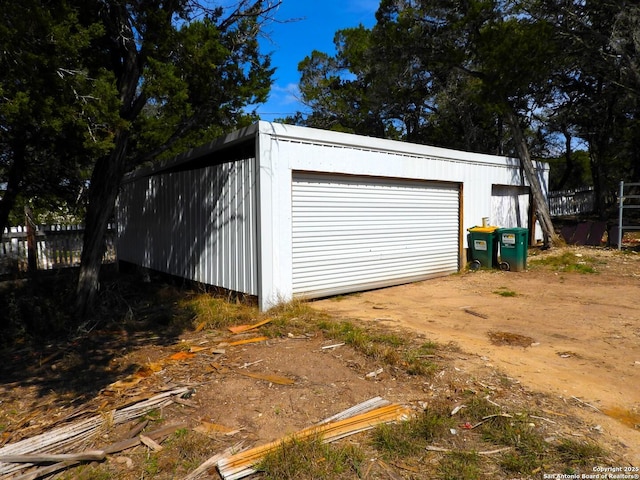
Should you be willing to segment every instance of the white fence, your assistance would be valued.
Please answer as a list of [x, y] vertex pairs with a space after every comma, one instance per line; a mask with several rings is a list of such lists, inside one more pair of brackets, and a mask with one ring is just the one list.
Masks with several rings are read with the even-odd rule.
[[[34, 249], [36, 253], [37, 266], [39, 270], [49, 270], [59, 268], [79, 266], [82, 249], [84, 226], [80, 225], [49, 225], [34, 227]], [[13, 274], [28, 271], [28, 232], [26, 226], [6, 228], [0, 244], [0, 275]], [[103, 262], [107, 263], [115, 261], [115, 226], [110, 225], [105, 238], [106, 248]]]
[[548, 196], [550, 215], [555, 217], [560, 216], [566, 216], [592, 213], [595, 209], [595, 192], [593, 187], [584, 187], [586, 188], [562, 190], [560, 191], [549, 192]]

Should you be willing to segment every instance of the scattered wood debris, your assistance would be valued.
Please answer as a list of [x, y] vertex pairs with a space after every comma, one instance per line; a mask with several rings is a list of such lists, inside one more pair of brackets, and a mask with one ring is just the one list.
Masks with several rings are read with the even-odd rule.
[[68, 461], [101, 461], [105, 459], [106, 455], [104, 451], [100, 450], [92, 450], [73, 454], [29, 454], [7, 455], [0, 455], [0, 462], [11, 463], [48, 463]]
[[461, 409], [466, 408], [466, 405], [462, 404], [464, 405], [459, 405], [457, 406], [451, 411], [450, 416], [453, 416], [458, 413]]
[[237, 368], [241, 369], [244, 369], [250, 366], [255, 365], [259, 363], [263, 362], [263, 359], [259, 359], [259, 360], [253, 362], [245, 363], [241, 366]]
[[[512, 450], [513, 447], [505, 447], [488, 451], [484, 451], [472, 452], [479, 455], [492, 455], [506, 452]], [[428, 451], [444, 453], [450, 453], [456, 451], [451, 449], [441, 447], [433, 446], [427, 446], [426, 449]]]
[[[192, 472], [187, 475], [183, 480], [196, 480], [200, 478], [211, 478], [207, 473], [209, 469], [215, 467], [221, 459], [229, 456], [242, 450], [242, 442], [239, 442], [231, 447], [227, 448], [223, 453], [217, 454], [210, 458], [202, 464]], [[207, 474], [206, 477], [203, 476]]]
[[[107, 425], [118, 425], [142, 416], [152, 410], [166, 406], [173, 403], [172, 397], [181, 395], [188, 391], [188, 388], [180, 388], [161, 393], [150, 398], [117, 410], [113, 410], [107, 414], [97, 415], [74, 423], [70, 425], [65, 425], [39, 435], [6, 445], [0, 449], [0, 458], [21, 455], [62, 454], [72, 452], [77, 448], [81, 448], [98, 432]], [[35, 462], [21, 463], [8, 463], [0, 460], [0, 477], [34, 466]], [[70, 466], [77, 464], [79, 460], [59, 463]], [[33, 476], [29, 474], [24, 478], [37, 478], [42, 475]], [[139, 444], [140, 440], [136, 439], [134, 444]], [[63, 468], [59, 468], [51, 471], [56, 472]], [[110, 453], [108, 449], [104, 449], [105, 453]]]
[[580, 404], [591, 408], [597, 412], [600, 413], [602, 413], [602, 411], [596, 407], [578, 398], [579, 397], [572, 396], [571, 398], [576, 401]]
[[385, 406], [390, 405], [391, 402], [378, 396], [365, 401], [336, 414], [317, 423], [320, 425], [326, 423], [342, 420]]
[[269, 338], [265, 336], [261, 336], [257, 337], [254, 337], [231, 342], [224, 344], [219, 345], [221, 346], [237, 346], [251, 343], [255, 343], [269, 340]]
[[467, 308], [464, 308], [463, 310], [464, 312], [469, 314], [475, 316], [485, 319], [488, 319], [488, 316], [485, 314], [483, 314]]
[[376, 378], [381, 374], [384, 372], [383, 368], [379, 368], [375, 370], [366, 374], [365, 377], [366, 378]]
[[338, 347], [343, 346], [345, 345], [344, 341], [343, 343], [340, 343], [324, 346], [320, 348], [323, 350], [333, 349]]
[[163, 447], [158, 443], [149, 437], [144, 435], [140, 435], [139, 437], [141, 442], [145, 445], [152, 450], [157, 452], [163, 450]]
[[220, 459], [217, 464], [218, 470], [224, 480], [237, 480], [257, 472], [253, 467], [268, 453], [278, 448], [285, 442], [295, 440], [304, 440], [318, 436], [322, 438], [323, 442], [331, 442], [372, 428], [379, 424], [393, 422], [407, 419], [410, 413], [409, 409], [397, 404], [391, 404], [341, 420], [327, 422], [301, 430], [285, 438]]
[[272, 383], [282, 385], [292, 385], [296, 382], [294, 380], [286, 377], [272, 374], [262, 374], [258, 373], [242, 372], [238, 371], [237, 373], [244, 376], [260, 380], [263, 380]]

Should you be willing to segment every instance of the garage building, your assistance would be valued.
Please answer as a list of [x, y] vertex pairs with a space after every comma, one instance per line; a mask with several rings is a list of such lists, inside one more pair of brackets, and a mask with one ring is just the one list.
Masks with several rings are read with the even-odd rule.
[[[117, 204], [118, 239], [118, 260], [256, 297], [262, 310], [295, 297], [314, 298], [417, 281], [458, 271], [465, 264], [467, 247], [466, 230], [488, 217], [490, 223], [507, 227], [532, 225], [529, 190], [517, 159], [465, 152], [361, 136], [266, 122], [259, 122], [156, 166], [140, 169], [125, 178]], [[538, 175], [545, 190], [548, 183], [548, 165], [538, 163]]]

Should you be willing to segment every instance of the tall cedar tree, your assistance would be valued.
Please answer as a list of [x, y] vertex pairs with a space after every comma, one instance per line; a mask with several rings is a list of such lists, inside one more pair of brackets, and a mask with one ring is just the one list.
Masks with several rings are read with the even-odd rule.
[[259, 52], [258, 37], [263, 25], [280, 3], [260, 0], [239, 0], [231, 11], [190, 0], [152, 0], [141, 2], [130, 0], [75, 0], [83, 18], [88, 22], [98, 17], [105, 34], [92, 44], [94, 54], [86, 60], [92, 71], [106, 70], [111, 73], [117, 91], [119, 107], [117, 121], [110, 125], [112, 148], [106, 155], [97, 158], [90, 182], [83, 249], [76, 295], [76, 310], [79, 315], [86, 314], [94, 302], [103, 251], [103, 240], [113, 209], [123, 175], [141, 161], [149, 161], [188, 145], [199, 144], [224, 132], [255, 120], [255, 116], [242, 113], [245, 106], [265, 101], [271, 84], [270, 58]]
[[91, 162], [90, 158], [101, 154], [111, 143], [100, 141], [101, 134], [95, 130], [96, 122], [102, 123], [103, 117], [100, 112], [106, 105], [92, 101], [102, 89], [111, 87], [98, 75], [90, 81], [83, 71], [82, 58], [92, 40], [102, 33], [100, 25], [94, 24], [80, 25], [75, 11], [64, 0], [50, 0], [44, 8], [40, 0], [6, 0], [0, 10], [0, 67], [3, 73], [0, 77], [0, 181], [6, 184], [0, 203], [0, 239], [7, 224], [10, 214], [18, 201], [27, 202], [35, 207], [54, 209], [56, 203], [73, 204], [83, 188]]

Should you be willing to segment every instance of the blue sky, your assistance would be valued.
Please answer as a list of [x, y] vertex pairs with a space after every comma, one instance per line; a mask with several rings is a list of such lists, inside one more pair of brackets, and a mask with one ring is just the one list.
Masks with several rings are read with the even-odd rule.
[[298, 102], [298, 90], [299, 74], [297, 70], [298, 63], [315, 50], [331, 54], [335, 53], [333, 38], [336, 30], [362, 25], [372, 27], [375, 22], [375, 14], [380, 0], [284, 0], [275, 16], [277, 21], [268, 25], [265, 30], [267, 37], [262, 39], [263, 52], [272, 54], [272, 65], [276, 68], [273, 85], [268, 102], [256, 108], [262, 120], [270, 121], [276, 118], [282, 118], [293, 114], [297, 111], [304, 111], [304, 107]]

